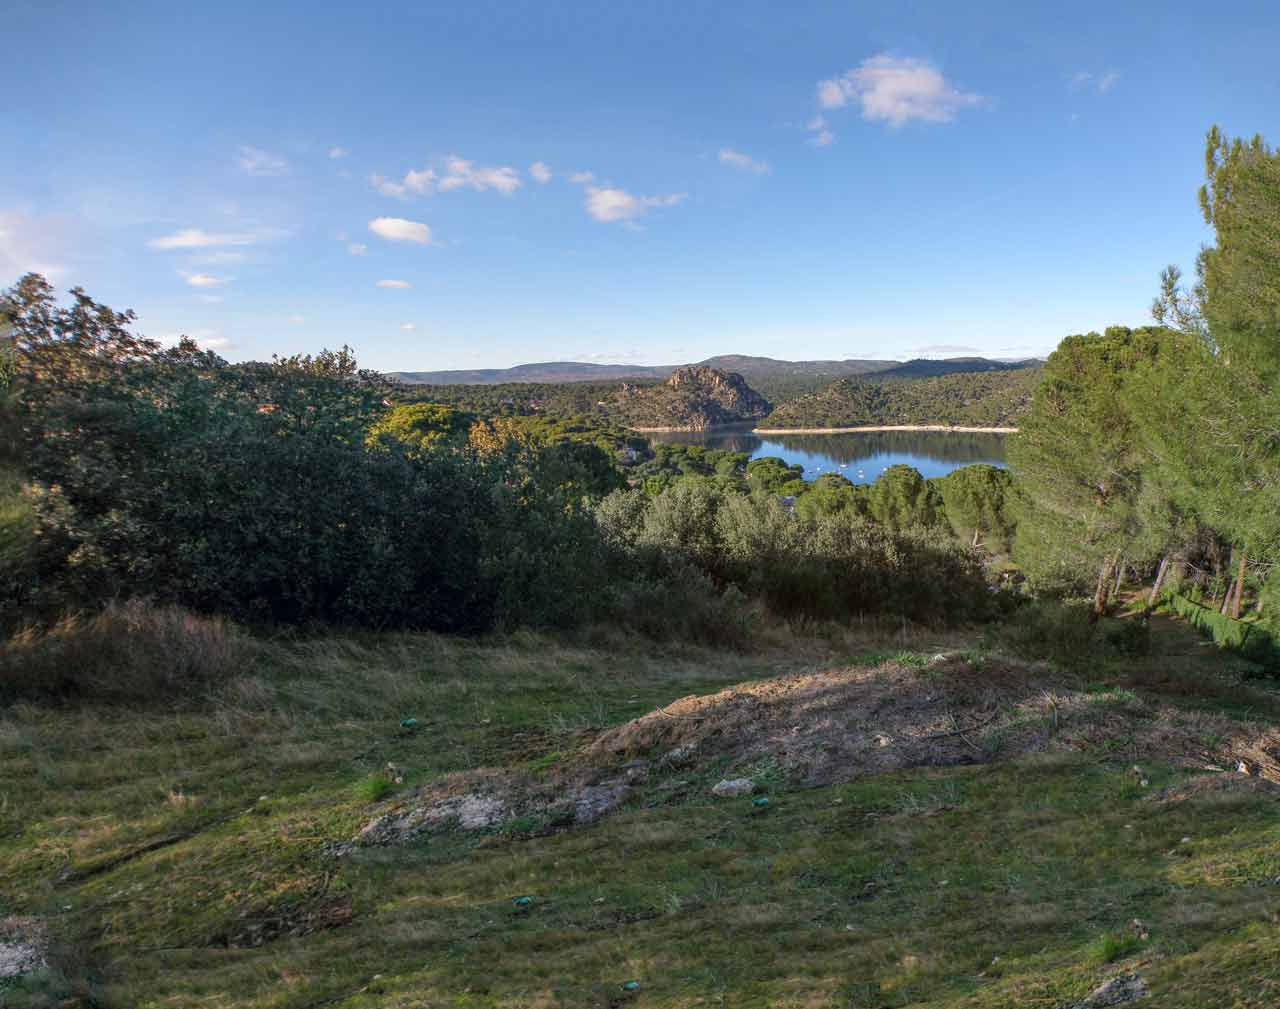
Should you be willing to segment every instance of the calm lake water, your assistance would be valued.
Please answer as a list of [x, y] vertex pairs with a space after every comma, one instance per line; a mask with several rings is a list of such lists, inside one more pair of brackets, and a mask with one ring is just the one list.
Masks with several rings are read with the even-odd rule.
[[676, 432], [645, 435], [655, 443], [701, 444], [709, 448], [749, 452], [752, 458], [774, 456], [803, 466], [805, 479], [813, 480], [824, 473], [837, 472], [857, 484], [873, 482], [885, 468], [895, 464], [911, 465], [927, 478], [943, 476], [957, 468], [976, 463], [1005, 466], [1005, 435], [943, 432], [880, 432], [804, 435], [754, 435], [749, 427], [725, 427], [709, 432]]

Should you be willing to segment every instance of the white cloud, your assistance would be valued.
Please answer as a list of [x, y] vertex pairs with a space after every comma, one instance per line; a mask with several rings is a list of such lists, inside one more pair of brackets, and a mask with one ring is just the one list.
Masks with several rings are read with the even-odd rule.
[[1070, 87], [1075, 91], [1092, 85], [1096, 90], [1098, 94], [1105, 94], [1111, 90], [1120, 79], [1120, 74], [1114, 70], [1098, 75], [1083, 70], [1072, 74], [1068, 79]]
[[427, 224], [399, 218], [387, 217], [380, 217], [369, 221], [368, 230], [379, 237], [392, 241], [405, 241], [420, 244], [432, 244], [431, 229]]
[[806, 124], [806, 128], [813, 131], [821, 130], [827, 127], [827, 119], [821, 114], [815, 114]]
[[193, 340], [201, 349], [214, 351], [227, 349], [233, 346], [232, 342], [227, 338], [219, 335], [216, 330], [203, 328], [185, 332], [176, 332], [164, 333], [153, 336], [158, 342], [170, 346], [176, 346], [183, 337]]
[[478, 166], [471, 162], [457, 157], [450, 157], [446, 163], [446, 172], [436, 185], [440, 192], [444, 192], [462, 188], [469, 188], [479, 191], [493, 189], [508, 197], [522, 185], [517, 171], [510, 167], [494, 167]]
[[766, 174], [771, 170], [768, 164], [754, 159], [748, 155], [729, 148], [721, 148], [718, 153], [718, 160], [723, 165], [756, 174]]
[[923, 355], [952, 355], [975, 354], [982, 353], [980, 348], [965, 345], [951, 344], [934, 344], [914, 348], [911, 352]]
[[406, 331], [413, 331], [416, 329], [416, 325], [413, 323], [403, 323], [400, 327], [401, 330]]
[[147, 243], [150, 248], [163, 251], [170, 250], [196, 249], [251, 245], [264, 241], [283, 236], [284, 232], [274, 229], [262, 229], [246, 232], [234, 232], [210, 233], [198, 228], [188, 228], [151, 240]]
[[551, 168], [541, 161], [536, 161], [530, 165], [529, 172], [531, 177], [540, 184], [545, 184], [551, 181], [553, 174]]
[[818, 147], [825, 147], [830, 145], [835, 140], [834, 135], [829, 129], [821, 129], [811, 138], [810, 143]]
[[[510, 197], [522, 184], [518, 171], [510, 166], [482, 166], [455, 156], [444, 159], [439, 171], [431, 167], [411, 170], [398, 182], [377, 174], [371, 176], [370, 180], [375, 189], [384, 195], [404, 199], [411, 193], [425, 195], [436, 192], [449, 192], [467, 188], [477, 191], [495, 191]], [[550, 179], [550, 169], [538, 163], [547, 174]]]
[[181, 272], [180, 275], [183, 276], [187, 284], [193, 287], [202, 288], [208, 288], [221, 286], [225, 284], [229, 278], [219, 277], [204, 273], [189, 273]]
[[347, 248], [348, 253], [354, 256], [362, 256], [366, 254], [368, 250], [368, 246], [363, 243], [357, 243], [353, 242], [348, 245]]
[[407, 281], [398, 279], [384, 279], [376, 282], [376, 287], [386, 289], [407, 289], [412, 287], [411, 283]]
[[912, 120], [936, 123], [952, 121], [959, 110], [979, 104], [984, 100], [981, 95], [959, 91], [935, 68], [924, 60], [880, 54], [867, 59], [838, 78], [822, 81], [816, 86], [819, 105], [826, 109], [840, 108], [856, 100], [860, 106], [862, 117], [867, 120], [888, 122], [892, 127], [899, 127]]
[[291, 325], [301, 325], [305, 323], [305, 317], [301, 315], [296, 314], [290, 316], [287, 321]]
[[686, 198], [687, 194], [683, 193], [654, 196], [635, 196], [618, 187], [597, 187], [591, 186], [586, 189], [584, 205], [588, 214], [598, 222], [633, 221], [655, 207], [673, 206]]
[[203, 303], [210, 304], [215, 304], [223, 302], [224, 298], [220, 295], [206, 294], [197, 296], [197, 300]]
[[65, 268], [57, 262], [55, 247], [61, 248], [67, 243], [55, 241], [52, 232], [59, 229], [52, 229], [47, 220], [37, 222], [22, 212], [0, 212], [0, 282], [7, 283], [29, 272], [38, 273], [51, 280], [62, 274]]
[[406, 186], [402, 183], [396, 183], [379, 174], [372, 174], [369, 181], [377, 191], [383, 195], [399, 199], [405, 199], [407, 194]]
[[331, 159], [339, 159], [347, 157], [350, 152], [346, 149], [340, 146], [333, 146], [328, 151], [328, 157]]
[[287, 174], [288, 167], [287, 162], [283, 158], [254, 147], [242, 146], [240, 150], [239, 164], [242, 169], [251, 176], [267, 177]]
[[585, 170], [573, 172], [569, 176], [569, 182], [576, 184], [587, 184], [595, 181], [595, 174], [590, 171]]
[[437, 178], [436, 172], [428, 167], [421, 170], [410, 170], [404, 178], [402, 189], [409, 189], [421, 195], [428, 193], [432, 190]]

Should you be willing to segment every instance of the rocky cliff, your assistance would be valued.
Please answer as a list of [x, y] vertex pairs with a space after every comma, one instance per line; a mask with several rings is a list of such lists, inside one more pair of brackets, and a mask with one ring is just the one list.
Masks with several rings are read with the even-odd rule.
[[615, 398], [618, 413], [625, 423], [634, 428], [666, 428], [684, 430], [704, 430], [711, 427], [760, 420], [771, 412], [772, 404], [748, 385], [741, 375], [699, 365], [677, 368], [662, 385], [644, 387], [623, 384]]

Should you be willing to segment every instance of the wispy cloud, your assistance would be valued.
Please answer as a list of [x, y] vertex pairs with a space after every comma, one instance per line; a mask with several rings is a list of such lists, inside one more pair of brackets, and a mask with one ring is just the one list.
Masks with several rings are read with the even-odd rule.
[[766, 174], [770, 172], [770, 166], [766, 163], [755, 159], [744, 153], [728, 148], [721, 148], [718, 153], [718, 161], [723, 165], [755, 174]]
[[59, 257], [55, 249], [67, 243], [58, 242], [52, 238], [48, 221], [36, 221], [23, 212], [0, 212], [0, 278], [7, 282], [29, 272], [41, 273], [48, 279], [55, 279], [66, 270], [58, 261]]
[[585, 192], [584, 206], [587, 212], [594, 220], [607, 223], [633, 221], [647, 213], [652, 208], [672, 206], [686, 198], [687, 194], [679, 193], [654, 196], [635, 196], [620, 188], [611, 186], [605, 187], [588, 186]]
[[546, 164], [540, 161], [536, 161], [530, 165], [529, 172], [530, 176], [539, 184], [545, 184], [550, 182], [553, 176], [551, 168]]
[[179, 272], [189, 286], [199, 288], [210, 288], [222, 286], [227, 283], [230, 278], [220, 277], [204, 273]]
[[183, 337], [192, 340], [202, 349], [214, 351], [230, 349], [233, 345], [232, 341], [226, 337], [220, 335], [216, 330], [204, 328], [182, 332], [175, 332], [152, 334], [154, 339], [165, 345], [176, 346]]
[[419, 244], [432, 244], [431, 228], [427, 224], [400, 218], [380, 217], [369, 221], [368, 231], [388, 241], [401, 241]]
[[150, 248], [161, 251], [201, 249], [252, 245], [284, 236], [285, 232], [275, 229], [258, 229], [250, 231], [210, 233], [198, 228], [187, 228], [151, 240], [147, 243]]
[[347, 251], [350, 255], [357, 256], [363, 256], [367, 254], [368, 248], [367, 244], [354, 242], [347, 245]]
[[939, 70], [924, 60], [881, 53], [870, 58], [838, 77], [820, 81], [817, 86], [817, 99], [821, 108], [829, 110], [841, 108], [855, 102], [860, 106], [862, 119], [885, 122], [896, 129], [914, 120], [930, 123], [952, 122], [960, 110], [981, 104], [985, 100], [980, 94], [963, 92], [949, 82]]
[[350, 152], [346, 148], [339, 146], [333, 146], [328, 151], [328, 157], [331, 159], [340, 159], [349, 156]]
[[287, 322], [291, 325], [301, 325], [305, 324], [305, 317], [298, 314], [289, 316]]
[[239, 161], [240, 166], [248, 175], [261, 177], [280, 176], [286, 174], [288, 170], [287, 161], [283, 158], [254, 147], [243, 146], [240, 148]]
[[568, 176], [571, 183], [583, 185], [591, 183], [596, 179], [593, 171], [583, 170], [573, 172]]
[[980, 348], [965, 345], [947, 344], [933, 344], [914, 348], [911, 353], [926, 355], [950, 355], [973, 354], [981, 353]]
[[376, 287], [384, 289], [407, 289], [412, 287], [411, 283], [407, 281], [398, 279], [384, 279], [376, 282]]
[[[478, 191], [494, 191], [508, 197], [523, 185], [518, 170], [509, 166], [484, 166], [456, 156], [451, 156], [438, 163], [437, 167], [428, 166], [408, 171], [399, 182], [376, 173], [370, 177], [371, 183], [378, 192], [391, 197], [405, 199], [411, 194], [424, 195], [467, 189]], [[547, 166], [537, 163], [550, 179], [550, 171]], [[535, 175], [538, 181], [547, 181]]]
[[1073, 90], [1080, 90], [1088, 88], [1095, 90], [1099, 94], [1106, 94], [1117, 84], [1121, 75], [1115, 71], [1110, 71], [1100, 74], [1084, 71], [1072, 73], [1068, 78], [1068, 83]]
[[406, 331], [412, 331], [416, 330], [416, 325], [413, 323], [403, 323], [400, 327], [401, 330]]

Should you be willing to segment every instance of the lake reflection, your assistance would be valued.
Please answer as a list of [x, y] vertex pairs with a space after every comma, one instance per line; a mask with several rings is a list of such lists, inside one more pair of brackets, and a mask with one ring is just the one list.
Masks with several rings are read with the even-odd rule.
[[911, 465], [927, 478], [943, 476], [959, 467], [977, 463], [1005, 466], [1005, 435], [970, 433], [896, 431], [834, 434], [756, 435], [747, 427], [726, 427], [707, 432], [674, 432], [645, 435], [654, 443], [700, 444], [709, 448], [746, 452], [753, 458], [775, 456], [803, 466], [805, 479], [812, 480], [824, 473], [837, 472], [855, 483], [871, 483], [886, 468], [895, 464]]

